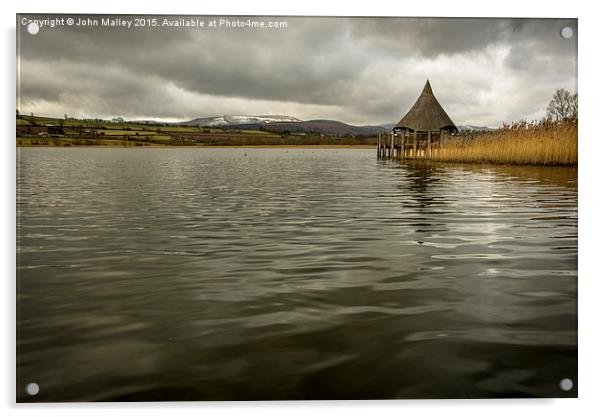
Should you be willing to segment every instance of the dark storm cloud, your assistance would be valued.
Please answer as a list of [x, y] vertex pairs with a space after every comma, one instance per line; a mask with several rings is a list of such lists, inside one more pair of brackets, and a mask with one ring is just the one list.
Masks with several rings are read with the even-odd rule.
[[451, 18], [447, 19], [434, 19], [410, 18], [401, 20], [396, 18], [384, 18], [380, 19], [360, 19], [351, 27], [355, 38], [370, 43], [382, 50], [387, 50], [392, 53], [413, 54], [419, 54], [426, 57], [431, 57], [441, 54], [456, 54], [480, 48], [508, 37], [513, 25], [512, 20]]
[[225, 113], [263, 114], [268, 113], [289, 114], [302, 118], [336, 118], [350, 123], [363, 124], [397, 121], [417, 97], [426, 78], [431, 78], [436, 95], [456, 122], [494, 125], [508, 118], [535, 117], [540, 113], [556, 87], [576, 88], [576, 41], [562, 39], [558, 33], [567, 23], [577, 29], [573, 20], [340, 18], [252, 18], [270, 21], [287, 21], [287, 29], [156, 29], [125, 29], [98, 27], [70, 27], [44, 28], [35, 36], [30, 36], [20, 24], [20, 77], [21, 111], [42, 113], [161, 118], [188, 118]]

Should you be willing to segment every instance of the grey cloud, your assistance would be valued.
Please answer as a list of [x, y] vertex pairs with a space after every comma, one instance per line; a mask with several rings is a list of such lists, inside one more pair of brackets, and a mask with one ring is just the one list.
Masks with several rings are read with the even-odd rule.
[[[21, 102], [43, 111], [45, 103], [52, 103], [52, 110], [73, 108], [76, 102], [86, 106], [86, 114], [184, 118], [213, 115], [206, 111], [220, 110], [228, 114], [234, 100], [249, 100], [248, 114], [257, 113], [259, 108], [281, 113], [295, 110], [303, 113], [292, 115], [303, 118], [322, 118], [324, 110], [346, 122], [364, 124], [397, 121], [417, 97], [426, 78], [431, 77], [436, 94], [457, 123], [472, 122], [494, 124], [507, 117], [520, 117], [515, 110], [520, 109], [526, 114], [536, 114], [555, 88], [575, 86], [576, 40], [563, 40], [559, 35], [560, 28], [568, 23], [576, 28], [576, 20], [497, 19], [329, 18], [282, 17], [269, 20], [288, 20], [288, 29], [251, 30], [247, 29], [171, 29], [43, 28], [38, 35], [30, 36], [20, 25]], [[496, 53], [503, 50], [507, 53], [498, 63]], [[185, 97], [178, 98], [174, 90], [186, 92]], [[524, 94], [525, 89], [538, 90], [537, 94]], [[522, 101], [518, 104], [509, 94]]]

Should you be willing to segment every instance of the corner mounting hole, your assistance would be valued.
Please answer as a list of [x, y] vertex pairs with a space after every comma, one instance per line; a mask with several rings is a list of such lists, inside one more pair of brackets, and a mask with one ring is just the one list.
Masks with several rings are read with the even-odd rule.
[[27, 26], [27, 30], [31, 35], [35, 35], [39, 32], [40, 28], [39, 24], [35, 22], [30, 22]]
[[34, 396], [38, 394], [39, 392], [39, 385], [36, 383], [31, 383], [27, 384], [25, 389], [26, 389], [27, 394]]
[[561, 389], [564, 391], [570, 391], [573, 387], [573, 382], [572, 380], [568, 378], [565, 378], [561, 380], [559, 384]]
[[560, 33], [562, 38], [567, 39], [569, 39], [573, 37], [573, 30], [570, 26], [566, 26], [562, 28]]

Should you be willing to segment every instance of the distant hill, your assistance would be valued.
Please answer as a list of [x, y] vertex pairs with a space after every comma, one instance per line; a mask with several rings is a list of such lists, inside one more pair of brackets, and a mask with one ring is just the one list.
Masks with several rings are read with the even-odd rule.
[[177, 123], [178, 125], [183, 126], [218, 127], [226, 129], [247, 130], [261, 130], [283, 134], [318, 134], [342, 136], [370, 136], [387, 129], [381, 126], [355, 126], [334, 120], [315, 120], [303, 121], [295, 117], [282, 115], [250, 116], [228, 115], [220, 116], [197, 118], [187, 122]]
[[186, 126], [215, 127], [223, 127], [237, 125], [260, 124], [268, 124], [276, 122], [301, 122], [301, 120], [291, 116], [279, 115], [249, 116], [245, 115], [223, 115], [219, 116], [196, 118], [190, 121], [179, 123], [179, 125]]
[[388, 123], [384, 124], [378, 125], [384, 128], [388, 131], [391, 131], [393, 128], [397, 123]]
[[[490, 131], [497, 130], [496, 128], [484, 127], [485, 126], [463, 125], [458, 125], [457, 127], [460, 132], [471, 131]], [[383, 124], [379, 125], [381, 126], [389, 131], [392, 130], [396, 123], [388, 123], [387, 124]]]
[[[167, 123], [157, 122], [150, 120], [138, 120], [137, 123], [181, 126], [208, 127], [218, 127], [223, 129], [246, 130], [262, 130], [282, 134], [312, 134], [338, 136], [372, 136], [379, 132], [390, 131], [397, 123], [387, 123], [379, 125], [356, 126], [333, 120], [310, 120], [304, 121], [295, 117], [286, 115], [220, 115], [209, 117], [200, 117], [185, 122]], [[490, 131], [496, 129], [487, 127], [470, 125], [458, 125], [459, 132], [472, 131]]]
[[386, 129], [381, 126], [354, 126], [339, 121], [331, 120], [308, 120], [310, 121], [288, 122], [277, 122], [268, 124], [252, 125], [233, 125], [226, 128], [243, 129], [259, 129], [271, 132], [283, 134], [319, 134], [341, 136], [371, 136]]
[[485, 127], [481, 126], [467, 125], [458, 125], [457, 127], [459, 131], [459, 132], [474, 131], [492, 131], [497, 130], [497, 128]]

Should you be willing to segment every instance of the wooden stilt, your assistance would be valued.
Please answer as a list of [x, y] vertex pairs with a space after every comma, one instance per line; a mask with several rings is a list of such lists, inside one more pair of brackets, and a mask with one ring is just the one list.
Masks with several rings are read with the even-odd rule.
[[404, 159], [405, 157], [405, 134], [404, 136], [405, 131], [402, 131], [401, 137], [400, 150], [400, 159]]
[[417, 153], [418, 147], [418, 139], [417, 130], [414, 130], [414, 138], [413, 151], [413, 155], [414, 159], [417, 159], [418, 155]]
[[427, 148], [427, 156], [429, 159], [432, 158], [431, 141], [431, 136], [432, 134], [430, 130], [428, 131]]
[[405, 129], [401, 131], [400, 152], [400, 159], [405, 159]]

